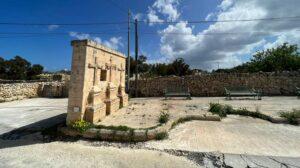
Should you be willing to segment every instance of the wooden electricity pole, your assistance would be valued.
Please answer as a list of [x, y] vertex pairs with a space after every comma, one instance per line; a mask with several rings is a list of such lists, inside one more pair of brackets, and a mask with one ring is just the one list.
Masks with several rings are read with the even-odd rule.
[[138, 87], [138, 22], [136, 18], [135, 20], [135, 59], [136, 63], [135, 72], [135, 97], [139, 96], [138, 95], [138, 89], [137, 91]]
[[127, 48], [128, 46], [127, 51], [128, 49], [127, 53], [127, 57], [128, 55], [127, 60], [127, 91], [129, 95], [130, 93], [130, 58], [131, 60], [130, 55], [130, 26], [131, 22], [130, 24], [131, 14], [129, 9], [128, 12], [128, 44]]

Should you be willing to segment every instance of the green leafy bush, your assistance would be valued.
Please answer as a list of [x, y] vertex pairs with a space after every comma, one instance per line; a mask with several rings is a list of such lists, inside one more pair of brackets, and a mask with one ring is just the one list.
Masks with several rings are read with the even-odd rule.
[[214, 114], [216, 114], [220, 116], [221, 117], [226, 117], [227, 115], [226, 111], [229, 110], [229, 105], [227, 108], [227, 105], [225, 109], [224, 106], [218, 103], [210, 103], [210, 106], [209, 111], [213, 113]]
[[82, 133], [84, 132], [93, 126], [92, 124], [83, 120], [78, 120], [80, 121], [77, 121], [72, 124], [71, 125], [72, 128]]
[[166, 132], [159, 132], [161, 133], [157, 133], [155, 137], [156, 140], [162, 140], [168, 137], [168, 133]]
[[229, 105], [223, 105], [216, 103], [210, 103], [210, 106], [209, 111], [220, 116], [221, 117], [226, 117], [226, 116], [231, 114], [235, 115], [248, 116], [256, 118], [258, 118], [269, 121], [272, 121], [272, 118], [266, 115], [259, 112], [258, 110], [255, 112], [250, 111], [245, 108], [235, 109], [231, 108], [233, 107]]
[[297, 120], [298, 119], [300, 118], [300, 110], [294, 110], [291, 112], [282, 112], [281, 111], [280, 116], [287, 119], [289, 123], [295, 125], [299, 124]]
[[160, 114], [159, 119], [159, 123], [163, 124], [167, 122], [168, 122], [170, 116], [168, 112], [162, 111]]

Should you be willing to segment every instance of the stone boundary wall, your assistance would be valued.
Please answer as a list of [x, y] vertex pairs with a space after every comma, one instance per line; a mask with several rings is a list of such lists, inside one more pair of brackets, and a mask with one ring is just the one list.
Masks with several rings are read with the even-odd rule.
[[24, 98], [43, 97], [67, 97], [68, 95], [68, 83], [62, 82], [25, 82], [21, 83], [12, 83], [0, 84], [0, 102], [5, 102], [24, 99]]
[[[192, 96], [224, 96], [225, 92], [223, 87], [234, 86], [246, 86], [250, 88], [253, 88], [262, 90], [264, 96], [272, 96], [279, 95], [292, 96], [296, 95], [296, 86], [300, 87], [300, 71], [296, 71], [294, 72], [266, 73], [216, 73], [181, 77], [160, 77], [148, 79], [142, 79], [138, 81], [138, 92], [140, 97], [160, 97], [164, 95], [164, 90], [167, 86], [172, 85], [177, 85], [186, 84], [189, 88]], [[135, 81], [130, 82], [131, 95], [134, 95], [134, 91]]]

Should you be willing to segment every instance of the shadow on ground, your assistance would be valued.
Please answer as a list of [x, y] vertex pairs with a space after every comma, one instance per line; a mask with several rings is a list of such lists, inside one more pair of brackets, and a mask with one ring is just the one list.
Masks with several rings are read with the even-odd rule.
[[0, 135], [0, 149], [6, 148], [13, 147], [28, 145], [39, 143], [42, 143], [51, 141], [52, 137], [57, 137], [59, 133], [58, 132], [57, 130], [58, 126], [65, 126], [66, 114], [61, 114], [56, 116], [45, 119], [31, 124], [18, 128]]

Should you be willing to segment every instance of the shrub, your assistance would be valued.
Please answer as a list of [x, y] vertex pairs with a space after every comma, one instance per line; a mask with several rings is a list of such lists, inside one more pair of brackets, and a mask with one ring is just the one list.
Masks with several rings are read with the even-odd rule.
[[162, 140], [168, 137], [168, 133], [166, 132], [159, 132], [161, 133], [157, 133], [155, 136], [155, 139], [158, 140]]
[[210, 106], [209, 111], [213, 113], [214, 114], [216, 114], [220, 116], [221, 117], [226, 117], [227, 115], [227, 110], [230, 110], [231, 106], [228, 105], [227, 104], [225, 109], [221, 104], [217, 103], [210, 103]]
[[72, 124], [71, 125], [72, 128], [82, 133], [84, 132], [93, 126], [92, 124], [83, 120], [78, 120], [80, 121], [77, 121]]
[[299, 124], [297, 120], [298, 119], [300, 118], [300, 110], [294, 110], [291, 112], [282, 112], [281, 111], [280, 116], [287, 119], [289, 123], [295, 125]]
[[166, 112], [162, 111], [160, 114], [159, 119], [159, 123], [163, 124], [167, 122], [168, 121], [170, 116], [168, 112]]
[[272, 121], [272, 118], [266, 115], [261, 113], [257, 110], [256, 112], [252, 112], [246, 109], [247, 108], [234, 109], [229, 105], [223, 105], [216, 103], [210, 103], [210, 107], [209, 111], [220, 116], [221, 117], [225, 117], [230, 114], [237, 115], [246, 116], [255, 117], [253, 118], [258, 118], [269, 121]]

